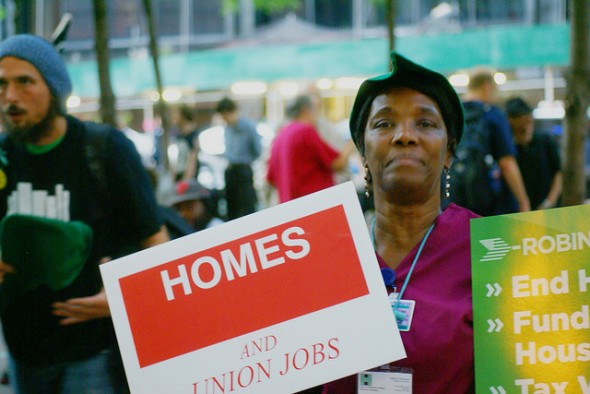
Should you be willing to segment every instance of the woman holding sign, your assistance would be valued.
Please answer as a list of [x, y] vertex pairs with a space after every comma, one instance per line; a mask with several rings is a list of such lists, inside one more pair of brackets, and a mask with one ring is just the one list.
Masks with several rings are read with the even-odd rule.
[[[444, 76], [414, 63], [394, 52], [392, 56], [393, 72], [364, 81], [360, 88], [351, 113], [350, 124], [352, 137], [363, 158], [366, 171], [367, 193], [374, 194], [375, 218], [371, 230], [374, 246], [390, 295], [390, 300], [408, 357], [390, 365], [390, 371], [399, 366], [412, 382], [413, 393], [474, 393], [474, 370], [469, 221], [477, 215], [452, 203], [442, 211], [441, 179], [445, 179], [445, 195], [449, 186], [448, 172], [455, 150], [463, 131], [463, 110], [457, 94]], [[326, 385], [323, 392], [342, 394], [356, 392], [357, 376], [352, 376]]]

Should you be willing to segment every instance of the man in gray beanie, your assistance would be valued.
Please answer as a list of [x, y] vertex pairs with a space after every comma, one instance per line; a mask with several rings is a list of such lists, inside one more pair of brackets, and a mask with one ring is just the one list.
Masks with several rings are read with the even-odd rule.
[[[11, 380], [17, 393], [117, 393], [126, 391], [109, 310], [98, 267], [101, 261], [119, 256], [136, 248], [147, 247], [166, 241], [168, 237], [158, 210], [150, 181], [133, 144], [118, 130], [79, 120], [66, 114], [65, 102], [73, 89], [65, 64], [49, 41], [30, 35], [17, 35], [0, 42], [0, 119], [8, 137], [2, 140], [0, 148], [0, 239], [3, 259], [0, 263], [0, 317], [9, 353]], [[82, 225], [91, 229], [91, 243], [81, 262], [79, 274], [64, 282], [55, 274], [70, 266], [69, 255], [55, 253], [67, 244], [53, 240], [54, 233], [65, 234], [66, 240], [76, 235], [65, 230], [65, 224]], [[55, 267], [54, 282], [33, 277], [36, 268]], [[34, 220], [56, 230], [42, 233]], [[30, 240], [20, 245], [14, 245], [17, 239]], [[25, 234], [24, 217], [29, 224]], [[13, 224], [22, 217], [21, 225]], [[43, 250], [30, 250], [36, 246]]]

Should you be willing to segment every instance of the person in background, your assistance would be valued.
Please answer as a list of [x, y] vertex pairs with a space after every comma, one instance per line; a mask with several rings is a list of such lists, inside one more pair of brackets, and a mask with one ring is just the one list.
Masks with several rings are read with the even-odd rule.
[[225, 196], [227, 204], [227, 218], [231, 220], [256, 212], [258, 199], [254, 184], [252, 164], [260, 155], [262, 151], [261, 140], [254, 124], [249, 120], [240, 116], [237, 105], [232, 99], [226, 97], [218, 102], [217, 111], [225, 122], [224, 136], [225, 140], [225, 157], [228, 163], [225, 173]]
[[[394, 281], [383, 284], [389, 292], [400, 291], [397, 300], [390, 298], [405, 349], [408, 357], [395, 362], [390, 366], [411, 368], [413, 393], [474, 393], [473, 313], [471, 291], [470, 220], [479, 216], [453, 203], [441, 210], [441, 177], [450, 167], [456, 147], [462, 135], [464, 123], [461, 101], [445, 76], [414, 63], [392, 51], [392, 72], [364, 81], [357, 94], [350, 117], [351, 135], [363, 159], [367, 175], [367, 192], [374, 196], [375, 217], [370, 230], [379, 265], [383, 271], [394, 272]], [[324, 394], [356, 393], [356, 375], [324, 385]], [[415, 301], [412, 320], [406, 331], [401, 330], [406, 317], [399, 307]]]
[[464, 106], [475, 105], [485, 106], [484, 118], [485, 130], [487, 134], [491, 154], [499, 167], [503, 186], [492, 211], [475, 211], [479, 214], [484, 216], [529, 211], [531, 206], [523, 183], [522, 178], [516, 159], [516, 151], [507, 119], [501, 109], [495, 105], [498, 89], [492, 73], [488, 70], [478, 68], [471, 73], [467, 91], [463, 99]]
[[557, 206], [562, 189], [562, 182], [561, 159], [557, 142], [552, 136], [546, 133], [535, 131], [534, 120], [532, 114], [532, 108], [520, 97], [513, 97], [506, 102], [506, 111], [518, 152], [517, 160], [532, 209], [545, 209]]
[[184, 167], [179, 175], [181, 179], [187, 180], [198, 177], [199, 167], [199, 161], [198, 156], [200, 151], [200, 147], [198, 137], [199, 133], [192, 109], [186, 105], [181, 105], [174, 113], [174, 123], [178, 130], [179, 134], [178, 138], [184, 141], [187, 148], [186, 158]]
[[[179, 238], [193, 233], [194, 229], [180, 214], [176, 209], [160, 202], [158, 202], [158, 207], [169, 236], [171, 240]], [[158, 198], [158, 190], [160, 187], [159, 183], [161, 174], [153, 167], [145, 167], [154, 191], [154, 192]], [[170, 192], [165, 186], [161, 192], [164, 195], [159, 197], [159, 200], [166, 199]]]
[[354, 143], [350, 140], [343, 150], [338, 152], [324, 141], [320, 137], [316, 127], [317, 111], [318, 105], [313, 101], [318, 97], [303, 95], [296, 98], [287, 109], [287, 116], [291, 119], [279, 132], [273, 141], [268, 162], [266, 180], [277, 189], [280, 203], [288, 201], [329, 187], [334, 185], [334, 172], [344, 169], [348, 163], [348, 159], [354, 148]]
[[[306, 90], [313, 102], [317, 104], [316, 128], [321, 139], [334, 149], [339, 152], [352, 148], [354, 145], [351, 141], [348, 126], [348, 119], [335, 123], [323, 114], [325, 108], [320, 90], [314, 83], [313, 85], [308, 85]], [[371, 199], [366, 197], [363, 188], [363, 179], [364, 175], [361, 159], [356, 149], [352, 149], [347, 165], [342, 169], [334, 172], [334, 180], [335, 184], [351, 181], [355, 184], [360, 202], [365, 216], [369, 217], [372, 213], [372, 203]]]
[[194, 231], [198, 231], [218, 225], [223, 223], [223, 220], [218, 217], [217, 208], [217, 200], [212, 191], [204, 187], [195, 179], [177, 181], [174, 192], [169, 199], [168, 205], [177, 211], [191, 227]]
[[[41, 37], [26, 34], [9, 37], [0, 43], [0, 115], [8, 137], [3, 143], [2, 182], [0, 186], [0, 218], [7, 219], [18, 215], [8, 215], [15, 206], [8, 201], [16, 190], [21, 199], [29, 194], [47, 196], [62, 195], [61, 220], [37, 217], [34, 223], [49, 222], [56, 228], [64, 228], [73, 221], [91, 229], [92, 239], [88, 256], [81, 259], [82, 269], [70, 284], [54, 289], [51, 285], [43, 284], [30, 288], [19, 288], [18, 296], [8, 292], [9, 287], [15, 291], [15, 284], [26, 280], [19, 269], [23, 261], [9, 260], [4, 247], [2, 257], [8, 260], [0, 262], [0, 278], [3, 282], [0, 292], [0, 316], [8, 350], [12, 385], [17, 393], [121, 393], [127, 390], [106, 297], [98, 267], [101, 262], [121, 255], [122, 251], [132, 247], [147, 248], [168, 240], [150, 182], [137, 151], [121, 131], [111, 128], [106, 129], [104, 173], [110, 195], [104, 194], [85, 154], [91, 126], [67, 114], [65, 103], [73, 88], [65, 64], [53, 46]], [[36, 250], [37, 256], [55, 252], [48, 234], [37, 236], [34, 227], [29, 234], [2, 234], [28, 240], [30, 246], [47, 244], [45, 250]], [[66, 261], [36, 261], [36, 263], [63, 265]], [[72, 231], [65, 235], [72, 238], [77, 235]]]

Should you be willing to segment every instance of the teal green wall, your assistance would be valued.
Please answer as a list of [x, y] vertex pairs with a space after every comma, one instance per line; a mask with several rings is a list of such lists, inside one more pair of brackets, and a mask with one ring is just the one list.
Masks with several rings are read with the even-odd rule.
[[[241, 80], [260, 80], [268, 82], [282, 79], [357, 76], [365, 77], [383, 73], [388, 69], [387, 39], [351, 40], [318, 44], [254, 47], [208, 50], [166, 56], [161, 59], [161, 71], [165, 86], [182, 86], [202, 91], [227, 89], [233, 82]], [[396, 47], [399, 52], [414, 61], [444, 73], [448, 73], [478, 65], [487, 65], [501, 70], [529, 66], [567, 66], [569, 59], [569, 24], [556, 25], [510, 26], [466, 30], [462, 32], [430, 34], [396, 37]], [[133, 96], [155, 88], [151, 59], [117, 59], [111, 62], [112, 85], [118, 97]], [[97, 97], [99, 93], [96, 67], [93, 61], [67, 65], [73, 80], [75, 94], [84, 97]]]

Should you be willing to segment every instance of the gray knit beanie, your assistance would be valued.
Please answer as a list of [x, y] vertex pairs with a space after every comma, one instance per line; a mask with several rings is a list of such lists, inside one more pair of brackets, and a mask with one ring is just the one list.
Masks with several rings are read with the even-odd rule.
[[9, 56], [18, 58], [27, 61], [37, 68], [47, 84], [49, 89], [59, 102], [63, 111], [65, 108], [65, 102], [72, 91], [72, 84], [68, 73], [65, 64], [56, 49], [50, 42], [40, 37], [28, 34], [20, 34], [8, 38], [0, 44], [0, 59]]

